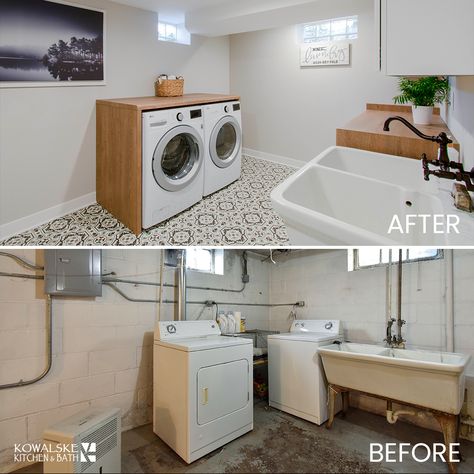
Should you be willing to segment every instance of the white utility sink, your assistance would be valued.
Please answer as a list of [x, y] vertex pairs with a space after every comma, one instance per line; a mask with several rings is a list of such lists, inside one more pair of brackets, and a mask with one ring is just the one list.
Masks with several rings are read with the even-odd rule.
[[393, 349], [375, 345], [351, 343], [323, 346], [318, 348], [329, 383], [356, 390], [456, 415], [461, 411], [464, 395], [466, 368], [471, 356], [465, 354], [419, 350]]
[[[271, 194], [273, 206], [285, 222], [292, 245], [440, 245], [457, 244], [472, 245], [474, 241], [474, 217], [455, 208], [448, 190], [440, 191], [438, 179], [424, 180], [420, 161], [343, 147], [331, 147], [277, 187]], [[433, 216], [437, 216], [438, 230], [446, 230], [446, 214], [452, 214], [449, 222], [455, 224], [458, 218], [460, 234], [455, 234], [452, 226], [449, 234], [435, 232]], [[388, 234], [395, 215], [406, 231], [407, 218], [414, 223], [409, 229], [409, 234], [395, 230]]]

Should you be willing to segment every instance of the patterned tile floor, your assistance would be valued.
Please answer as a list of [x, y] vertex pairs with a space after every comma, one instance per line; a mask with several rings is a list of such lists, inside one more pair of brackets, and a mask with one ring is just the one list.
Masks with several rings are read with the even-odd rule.
[[178, 215], [136, 237], [133, 233], [99, 205], [93, 205], [52, 221], [44, 225], [0, 242], [1, 246], [188, 246], [194, 245], [213, 246], [283, 246], [289, 243], [285, 227], [280, 218], [273, 212], [270, 199], [271, 190], [294, 172], [292, 168], [244, 156], [241, 179]]

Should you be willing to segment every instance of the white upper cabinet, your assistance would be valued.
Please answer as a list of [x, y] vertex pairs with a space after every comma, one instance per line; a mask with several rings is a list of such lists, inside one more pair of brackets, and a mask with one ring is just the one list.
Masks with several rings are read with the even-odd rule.
[[400, 76], [421, 75], [474, 75], [474, 0], [376, 0], [376, 6], [379, 11], [380, 25], [381, 59], [381, 70], [388, 75]]

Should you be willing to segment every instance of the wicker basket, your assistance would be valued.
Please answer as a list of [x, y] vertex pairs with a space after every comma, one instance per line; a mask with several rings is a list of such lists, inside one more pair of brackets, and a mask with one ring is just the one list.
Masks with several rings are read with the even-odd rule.
[[180, 77], [174, 79], [170, 79], [165, 75], [161, 75], [155, 83], [155, 95], [158, 97], [176, 97], [183, 96], [184, 88], [184, 78]]

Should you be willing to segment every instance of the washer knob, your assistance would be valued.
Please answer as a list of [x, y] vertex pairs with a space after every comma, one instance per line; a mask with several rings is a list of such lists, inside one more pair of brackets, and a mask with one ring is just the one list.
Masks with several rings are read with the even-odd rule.
[[181, 122], [182, 121], [184, 120], [184, 116], [183, 113], [178, 113], [177, 116], [177, 120]]
[[230, 108], [228, 105], [224, 107], [224, 109], [225, 113], [229, 113], [230, 109]]
[[328, 322], [325, 326], [325, 329], [330, 330], [333, 328], [333, 324], [332, 322]]

